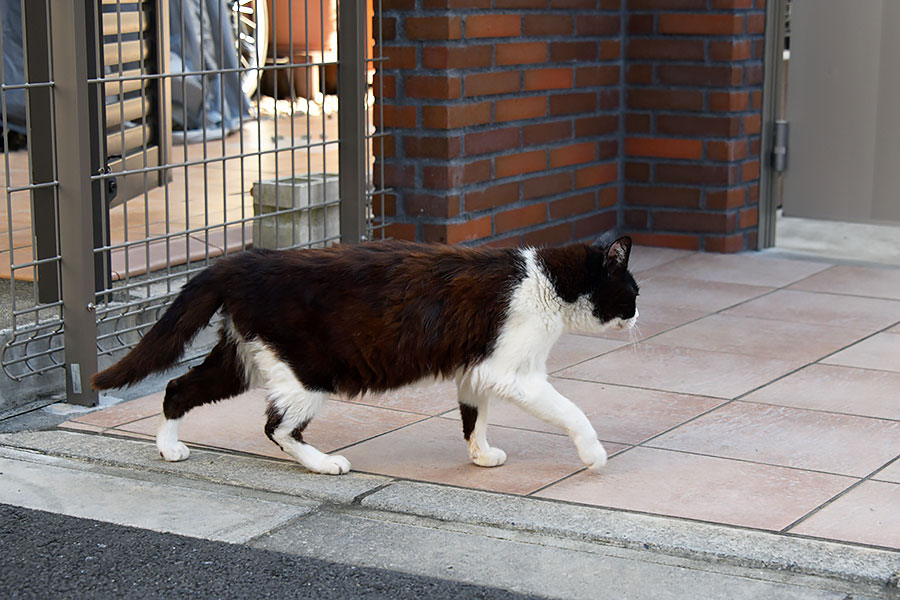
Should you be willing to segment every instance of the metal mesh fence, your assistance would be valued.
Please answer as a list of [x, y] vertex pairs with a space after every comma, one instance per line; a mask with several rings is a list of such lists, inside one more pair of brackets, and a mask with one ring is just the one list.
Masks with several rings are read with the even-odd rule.
[[14, 378], [29, 374], [42, 374], [63, 364], [61, 333], [63, 329], [62, 302], [58, 295], [60, 266], [58, 212], [58, 187], [54, 140], [53, 107], [55, 100], [49, 36], [30, 35], [30, 29], [49, 28], [49, 2], [20, 2], [16, 0], [3, 0], [0, 12], [0, 47], [4, 53], [0, 66], [0, 122], [2, 126], [3, 174], [5, 191], [4, 214], [0, 223], [0, 276], [8, 279], [0, 295], [0, 327], [4, 343], [3, 367]]
[[[10, 305], [2, 367], [14, 379], [66, 365], [79, 367], [67, 375], [69, 396], [88, 393], [80, 380], [136, 343], [192, 275], [220, 256], [247, 249], [313, 247], [382, 236], [383, 220], [374, 215], [372, 199], [385, 193], [374, 189], [370, 173], [380, 134], [372, 125], [369, 81], [377, 57], [368, 56], [371, 37], [380, 35], [380, 0], [369, 7], [345, 0], [343, 12], [336, 0], [79, 0], [74, 10], [62, 0], [2, 0], [4, 65], [8, 46], [18, 48], [24, 78], [21, 82], [0, 67], [6, 201], [3, 268], [8, 264]], [[8, 108], [14, 101], [26, 105], [21, 124]], [[15, 39], [6, 21], [18, 19], [22, 39]], [[63, 100], [79, 99], [70, 121]], [[72, 342], [74, 328], [93, 341]], [[85, 194], [70, 194], [73, 179]], [[72, 58], [62, 46], [79, 47]]]

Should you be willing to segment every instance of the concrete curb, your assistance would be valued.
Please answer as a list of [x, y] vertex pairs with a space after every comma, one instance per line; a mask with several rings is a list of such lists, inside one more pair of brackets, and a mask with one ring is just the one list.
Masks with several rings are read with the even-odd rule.
[[896, 576], [900, 566], [900, 553], [745, 529], [566, 503], [453, 488], [417, 482], [398, 481], [362, 499], [362, 506], [387, 511], [413, 514], [445, 521], [462, 522], [528, 531], [633, 549], [644, 549], [672, 556], [749, 568], [791, 572], [869, 585], [897, 587]]
[[195, 449], [189, 461], [169, 464], [157, 458], [155, 450], [148, 442], [63, 431], [0, 434], [0, 445], [47, 455], [79, 460], [91, 464], [164, 474], [336, 504], [433, 519], [437, 521], [494, 527], [629, 549], [646, 550], [664, 555], [737, 567], [807, 575], [861, 585], [900, 596], [900, 553], [851, 545], [671, 518], [430, 484], [355, 473], [336, 478], [303, 473], [292, 463]]

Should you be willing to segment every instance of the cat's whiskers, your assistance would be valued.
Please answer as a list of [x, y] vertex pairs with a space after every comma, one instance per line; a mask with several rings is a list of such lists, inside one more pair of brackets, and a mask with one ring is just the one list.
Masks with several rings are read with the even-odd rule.
[[630, 345], [632, 352], [637, 353], [638, 351], [638, 345], [641, 338], [641, 334], [639, 325], [636, 321], [633, 326], [630, 328], [628, 330], [631, 341]]

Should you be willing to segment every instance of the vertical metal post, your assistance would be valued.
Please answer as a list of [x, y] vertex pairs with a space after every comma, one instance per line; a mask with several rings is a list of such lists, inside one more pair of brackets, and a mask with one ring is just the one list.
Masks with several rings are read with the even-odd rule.
[[365, 110], [365, 71], [366, 3], [346, 0], [338, 5], [338, 92], [339, 104], [338, 119], [339, 145], [340, 229], [341, 243], [357, 243], [366, 239], [366, 217]]
[[[156, 119], [158, 154], [158, 165], [166, 165], [170, 163], [172, 152], [172, 121], [170, 112], [172, 107], [171, 80], [169, 76], [156, 79]], [[156, 73], [169, 75], [170, 71], [170, 0], [157, 0], [155, 6], [156, 56]], [[157, 185], [165, 186], [171, 178], [171, 172], [166, 169], [160, 169], [158, 176]]]
[[[106, 164], [105, 103], [103, 86], [88, 84], [85, 88], [85, 93], [88, 99], [88, 113], [90, 129], [90, 141], [89, 152], [90, 168], [88, 173], [96, 175], [106, 170]], [[84, 48], [86, 55], [86, 75], [88, 79], [94, 79], [104, 72], [102, 65], [102, 26], [99, 13], [100, 5], [96, 0], [84, 0], [85, 23]], [[108, 215], [109, 207], [109, 191], [106, 186], [106, 181], [94, 180], [91, 185], [91, 201], [89, 205], [93, 215], [93, 248], [98, 249], [108, 245], [111, 238]], [[99, 292], [110, 288], [112, 279], [111, 256], [108, 250], [93, 253], [95, 290]]]
[[97, 404], [97, 394], [90, 389], [90, 378], [97, 370], [97, 329], [93, 306], [95, 298], [93, 196], [91, 177], [91, 97], [88, 91], [88, 45], [97, 42], [88, 38], [88, 16], [93, 14], [90, 1], [52, 0], [51, 27], [53, 71], [56, 89], [54, 107], [58, 164], [61, 262], [67, 401], [72, 403], [90, 406]]
[[[51, 90], [47, 87], [39, 87], [28, 90], [28, 130], [30, 171], [34, 185], [54, 181], [53, 134], [51, 115]], [[50, 51], [47, 38], [49, 34], [49, 22], [46, 1], [23, 2], [23, 25], [25, 52], [26, 82], [31, 83], [50, 82]], [[57, 217], [53, 187], [31, 189], [32, 215], [35, 239], [35, 258], [39, 260], [58, 257], [57, 232]], [[52, 261], [37, 265], [37, 288], [39, 302], [52, 303], [60, 299], [58, 265]]]
[[777, 205], [780, 194], [781, 175], [775, 170], [769, 159], [773, 151], [775, 122], [783, 118], [784, 66], [783, 57], [785, 33], [786, 0], [773, 0], [766, 3], [766, 16], [763, 97], [762, 118], [760, 192], [759, 202], [758, 249], [775, 246]]

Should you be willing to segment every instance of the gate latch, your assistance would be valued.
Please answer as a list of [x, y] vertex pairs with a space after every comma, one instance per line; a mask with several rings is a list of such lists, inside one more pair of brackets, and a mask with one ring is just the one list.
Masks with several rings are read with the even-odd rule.
[[[111, 207], [113, 201], [117, 195], [118, 191], [118, 187], [117, 178], [113, 177], [104, 178], [106, 206]], [[107, 157], [107, 165], [102, 170], [102, 174], [108, 174], [112, 172], [108, 162], [115, 160], [122, 159], [122, 155], [111, 155]]]
[[774, 124], [774, 141], [772, 153], [772, 165], [775, 171], [780, 173], [786, 170], [788, 165], [789, 122], [785, 120], [776, 120]]

